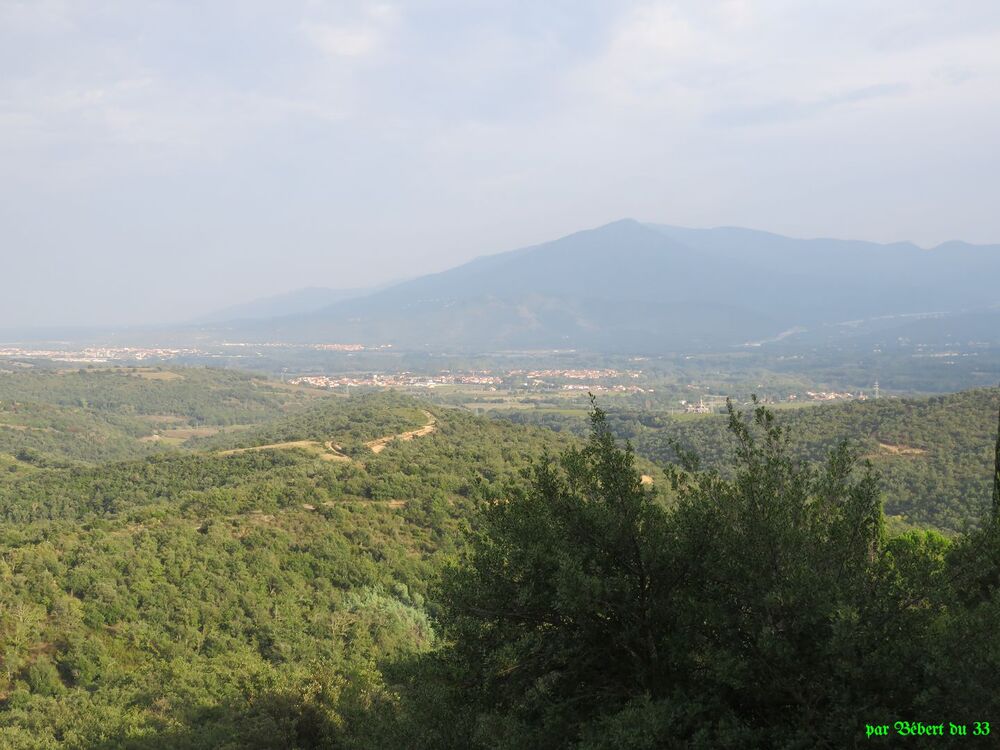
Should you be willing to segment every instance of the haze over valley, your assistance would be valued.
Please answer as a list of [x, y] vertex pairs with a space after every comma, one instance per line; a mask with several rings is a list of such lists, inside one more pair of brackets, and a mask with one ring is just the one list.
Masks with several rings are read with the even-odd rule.
[[[831, 239], [798, 240], [760, 231], [735, 228], [686, 229], [625, 219], [538, 245], [479, 258], [452, 269], [372, 290], [311, 287], [282, 293], [215, 311], [187, 324], [138, 329], [131, 337], [188, 344], [200, 340], [313, 344], [334, 343], [441, 351], [485, 352], [532, 349], [571, 349], [603, 354], [659, 354], [681, 351], [729, 350], [777, 343], [811, 345], [846, 342], [886, 346], [901, 342], [937, 345], [998, 344], [1000, 305], [993, 280], [1000, 277], [1000, 245], [976, 246], [954, 240], [926, 250], [911, 243], [881, 244]], [[129, 327], [86, 332], [85, 337], [129, 338]], [[53, 331], [9, 331], [7, 335], [30, 339], [51, 336]], [[81, 334], [68, 328], [61, 337]]]

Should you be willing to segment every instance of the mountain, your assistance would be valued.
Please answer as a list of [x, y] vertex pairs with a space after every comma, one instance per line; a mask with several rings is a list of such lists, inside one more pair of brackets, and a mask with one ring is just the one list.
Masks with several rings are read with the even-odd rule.
[[750, 258], [760, 271], [781, 282], [781, 304], [790, 310], [799, 309], [807, 325], [833, 327], [832, 333], [855, 335], [904, 327], [913, 335], [940, 333], [981, 339], [982, 319], [997, 320], [1000, 292], [995, 281], [1000, 277], [1000, 245], [979, 246], [953, 241], [926, 250], [907, 242], [887, 244], [833, 239], [794, 239], [770, 233], [739, 228], [695, 229], [650, 225], [668, 237], [720, 262], [740, 262]]
[[909, 243], [882, 244], [827, 239], [801, 240], [740, 228], [688, 229], [623, 220], [539, 245], [477, 259], [448, 271], [418, 278], [363, 296], [338, 301], [319, 310], [236, 326], [241, 334], [294, 341], [339, 340], [413, 348], [450, 348], [467, 350], [568, 349], [638, 353], [733, 347], [793, 337], [813, 340], [856, 336], [911, 323], [921, 314], [977, 313], [1000, 303], [1000, 247], [948, 243], [927, 251]]
[[364, 289], [333, 289], [321, 287], [307, 287], [257, 299], [220, 309], [197, 318], [192, 322], [201, 324], [220, 323], [239, 320], [267, 319], [290, 315], [306, 314], [320, 310], [334, 303], [366, 295], [370, 290]]

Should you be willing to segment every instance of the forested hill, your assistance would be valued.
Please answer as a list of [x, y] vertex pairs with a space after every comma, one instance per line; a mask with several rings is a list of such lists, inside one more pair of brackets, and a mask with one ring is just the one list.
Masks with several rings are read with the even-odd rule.
[[55, 369], [37, 369], [0, 373], [0, 402], [28, 402], [83, 409], [126, 417], [140, 417], [154, 424], [157, 417], [165, 416], [164, 422], [182, 420], [191, 424], [222, 425], [263, 421], [287, 413], [317, 393], [291, 387], [253, 375], [226, 370], [202, 368], [174, 368], [113, 367], [109, 368]]
[[[6, 383], [6, 397], [48, 399], [62, 405], [32, 402], [31, 418], [48, 443], [0, 443], [0, 722], [0, 746], [7, 748], [260, 748], [333, 746], [344, 722], [394, 700], [377, 664], [428, 650], [435, 642], [427, 597], [440, 568], [458, 554], [475, 507], [504, 491], [532, 461], [577, 441], [543, 430], [493, 422], [464, 412], [430, 407], [388, 393], [357, 397], [307, 397], [265, 383], [182, 369], [164, 381], [122, 372], [51, 376], [52, 380], [14, 379]], [[66, 457], [70, 439], [101, 439], [84, 420], [154, 410], [158, 420], [186, 412], [212, 420], [210, 402], [221, 397], [240, 421], [268, 412], [279, 415], [262, 425], [172, 442], [151, 455], [101, 462], [97, 454]], [[79, 418], [81, 433], [63, 433], [61, 418]], [[31, 439], [32, 431], [8, 429], [10, 441]], [[121, 436], [120, 450], [152, 445]], [[26, 405], [18, 401], [18, 410], [0, 417], [25, 421]], [[199, 383], [208, 394], [185, 390], [184, 382]], [[100, 395], [104, 412], [92, 409]]]
[[179, 447], [192, 438], [269, 421], [301, 411], [320, 396], [318, 392], [295, 388], [246, 374], [207, 369], [102, 368], [77, 370], [39, 369], [0, 374], [0, 466], [12, 471], [79, 464], [96, 464], [150, 455]]
[[[844, 438], [864, 457], [870, 459], [881, 474], [886, 514], [912, 524], [956, 531], [977, 520], [987, 506], [992, 478], [993, 450], [1000, 393], [996, 388], [971, 390], [942, 396], [844, 403], [775, 411], [777, 422], [788, 427], [796, 454], [815, 461]], [[699, 454], [705, 467], [726, 471], [732, 464], [734, 444], [727, 432], [725, 416], [674, 418], [664, 415], [611, 410], [608, 419], [619, 437], [631, 440], [638, 454], [662, 464], [678, 460], [673, 443]], [[502, 414], [504, 419], [586, 434], [586, 420], [551, 413], [525, 411]]]
[[[760, 498], [711, 475], [675, 486], [649, 460], [618, 451], [606, 424], [631, 437], [645, 454], [669, 461], [669, 435], [701, 451], [727, 474], [748, 470], [746, 461], [723, 464], [730, 441], [717, 418], [678, 423], [655, 416], [592, 414], [590, 443], [562, 431], [485, 418], [389, 392], [343, 397], [210, 370], [103, 370], [0, 376], [0, 611], [0, 748], [426, 748], [509, 747], [653, 748], [680, 736], [689, 747], [816, 747], [804, 737], [854, 737], [858, 704], [878, 718], [926, 708], [941, 696], [915, 687], [874, 705], [886, 686], [870, 680], [862, 665], [877, 664], [884, 683], [921, 686], [923, 663], [959, 708], [976, 698], [977, 716], [992, 715], [996, 663], [978, 649], [996, 612], [976, 609], [974, 598], [993, 578], [982, 545], [924, 532], [884, 537], [876, 487], [836, 456], [829, 474], [750, 458], [756, 481], [780, 491], [762, 517]], [[978, 451], [993, 445], [997, 391], [976, 391], [939, 399], [872, 403], [782, 412], [779, 419], [802, 436], [798, 452], [819, 458], [822, 446], [851, 431], [888, 474], [897, 498], [922, 482], [968, 482], [965, 511], [989, 502]], [[918, 495], [908, 513], [913, 521], [942, 512]], [[868, 537], [855, 539], [841, 514], [859, 512]], [[844, 553], [862, 567], [842, 578]], [[813, 705], [831, 706], [832, 714], [817, 724]], [[806, 687], [806, 709], [786, 697]], [[764, 673], [777, 659], [784, 682]], [[906, 616], [906, 632], [882, 615]], [[815, 502], [814, 492], [852, 502]], [[884, 666], [907, 666], [901, 682]], [[758, 542], [768, 555], [741, 554]], [[746, 649], [748, 631], [764, 645]], [[765, 613], [759, 629], [744, 620]]]

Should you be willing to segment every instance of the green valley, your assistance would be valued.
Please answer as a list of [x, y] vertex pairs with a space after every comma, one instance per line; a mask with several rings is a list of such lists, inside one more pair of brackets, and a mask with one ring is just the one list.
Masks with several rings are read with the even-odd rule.
[[[707, 722], [691, 693], [678, 694], [684, 716], [669, 714], [660, 669], [689, 671], [691, 664], [644, 660], [639, 673], [603, 674], [604, 665], [629, 653], [630, 625], [613, 638], [597, 617], [631, 617], [635, 584], [667, 597], [652, 581], [688, 569], [673, 596], [690, 608], [712, 565], [738, 581], [749, 572], [697, 535], [730, 533], [717, 499], [738, 490], [745, 471], [784, 471], [786, 482], [833, 493], [866, 493], [871, 534], [878, 534], [883, 499], [889, 524], [878, 573], [865, 562], [853, 574], [879, 582], [883, 604], [865, 600], [827, 578], [808, 584], [870, 617], [888, 601], [908, 612], [907, 595], [972, 555], [982, 566], [981, 531], [952, 541], [922, 528], [955, 531], [980, 523], [987, 505], [998, 393], [982, 390], [922, 399], [890, 399], [776, 412], [775, 423], [792, 435], [787, 466], [775, 441], [765, 462], [733, 436], [733, 416], [681, 420], [661, 414], [614, 409], [594, 427], [575, 410], [507, 409], [490, 417], [388, 390], [343, 396], [248, 375], [205, 369], [94, 368], [0, 375], [0, 748], [487, 747], [496, 731], [506, 747], [560, 744], [602, 748], [616, 736], [629, 747], [643, 747], [642, 732], [691, 734], [696, 726], [712, 727], [701, 746], [737, 747], [765, 736], [776, 719], [759, 707], [716, 703], [720, 722]], [[880, 472], [869, 486], [845, 456], [828, 481], [817, 467], [843, 437]], [[690, 626], [658, 609], [647, 613], [658, 653], [673, 654], [670, 639]], [[812, 530], [787, 519], [787, 565], [796, 570]], [[659, 572], [642, 585], [633, 582], [628, 552], [599, 551], [618, 543], [639, 545], [634, 553]], [[853, 629], [848, 637], [870, 658], [895, 659], [894, 651], [869, 652], [861, 644], [883, 632]], [[944, 612], [943, 590], [919, 590], [923, 608]], [[683, 688], [720, 699], [718, 683], [694, 681]], [[905, 621], [919, 633], [942, 623], [909, 613]], [[496, 613], [538, 607], [538, 624]], [[602, 684], [603, 700], [576, 694], [574, 684]], [[638, 455], [620, 452], [614, 437], [631, 440]], [[690, 474], [695, 451], [711, 472]], [[637, 505], [610, 505], [610, 491]], [[592, 638], [593, 664], [579, 651]], [[763, 724], [747, 723], [743, 711], [756, 712]], [[817, 691], [815, 701], [847, 699]]]

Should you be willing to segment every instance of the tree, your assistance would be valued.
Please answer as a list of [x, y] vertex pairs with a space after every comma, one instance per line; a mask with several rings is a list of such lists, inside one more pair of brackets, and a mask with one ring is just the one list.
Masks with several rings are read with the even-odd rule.
[[668, 548], [666, 515], [635, 469], [631, 448], [617, 449], [601, 409], [593, 409], [591, 441], [582, 449], [569, 449], [557, 461], [545, 456], [534, 469], [529, 487], [486, 506], [468, 564], [450, 570], [439, 593], [444, 605], [440, 620], [444, 634], [454, 642], [454, 657], [474, 687], [472, 694], [481, 711], [482, 730], [513, 746], [557, 746], [576, 734], [581, 721], [644, 692], [655, 691], [665, 675], [663, 638], [671, 633], [664, 607], [670, 600], [661, 589], [670, 583], [664, 552]]
[[898, 651], [909, 647], [897, 634], [910, 631], [912, 622], [887, 557], [878, 483], [870, 465], [861, 465], [846, 443], [832, 451], [824, 464], [816, 467], [791, 458], [788, 434], [774, 422], [773, 414], [757, 403], [750, 416], [735, 410], [730, 402], [728, 427], [736, 442], [734, 478], [725, 480], [717, 474], [677, 475], [681, 496], [672, 518], [688, 569], [678, 608], [687, 615], [680, 625], [688, 634], [683, 647], [693, 655], [691, 670], [682, 675], [673, 697], [703, 709], [684, 725], [673, 724], [672, 731], [706, 747], [843, 747], [855, 739], [860, 714], [889, 717], [895, 707], [907, 705], [908, 663]]
[[998, 426], [995, 450], [994, 475], [993, 488], [993, 518], [995, 522], [1000, 520], [1000, 409], [998, 409]]
[[[440, 592], [442, 629], [464, 688], [463, 699], [472, 702], [481, 745], [564, 747], [835, 747], [856, 739], [860, 714], [888, 718], [911, 703], [909, 681], [919, 685], [919, 660], [911, 658], [917, 639], [899, 636], [917, 628], [885, 543], [877, 481], [870, 467], [860, 467], [846, 445], [833, 452], [821, 470], [790, 459], [787, 437], [762, 406], [747, 417], [729, 405], [729, 428], [736, 441], [734, 477], [673, 472], [674, 499], [669, 507], [639, 483], [630, 447], [616, 447], [601, 409], [593, 409], [588, 447], [539, 462], [528, 488], [486, 507], [467, 564], [451, 569]], [[921, 545], [896, 550], [902, 557], [921, 554]]]

